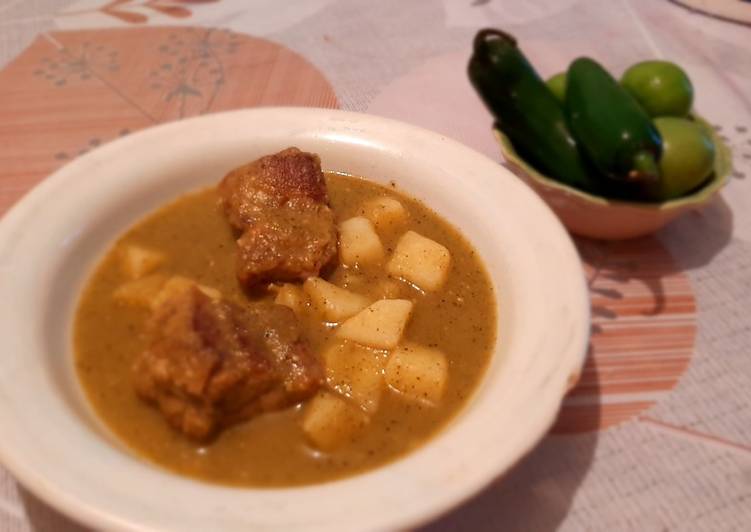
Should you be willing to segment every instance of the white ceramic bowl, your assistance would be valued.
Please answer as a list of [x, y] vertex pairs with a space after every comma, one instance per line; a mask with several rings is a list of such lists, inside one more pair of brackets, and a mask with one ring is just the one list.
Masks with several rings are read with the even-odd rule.
[[[205, 531], [280, 529], [315, 531], [395, 529], [423, 523], [465, 500], [508, 469], [536, 444], [553, 422], [566, 389], [581, 369], [588, 337], [589, 305], [579, 258], [562, 225], [534, 193], [500, 165], [455, 142], [430, 132], [382, 118], [330, 110], [279, 108], [263, 108], [201, 117], [157, 127], [120, 139], [72, 162], [44, 181], [11, 210], [0, 223], [0, 428], [0, 460], [30, 491], [77, 520], [100, 529]], [[325, 168], [366, 176], [382, 183], [393, 180], [404, 190], [421, 199], [461, 229], [480, 252], [497, 290], [499, 339], [492, 362], [480, 386], [462, 413], [436, 437], [408, 456], [382, 468], [337, 482], [292, 489], [240, 489], [208, 484], [178, 476], [139, 459], [118, 443], [96, 419], [78, 385], [72, 362], [70, 329], [80, 287], [99, 257], [116, 236], [144, 214], [185, 191], [216, 182], [232, 167], [291, 145], [319, 153]]]

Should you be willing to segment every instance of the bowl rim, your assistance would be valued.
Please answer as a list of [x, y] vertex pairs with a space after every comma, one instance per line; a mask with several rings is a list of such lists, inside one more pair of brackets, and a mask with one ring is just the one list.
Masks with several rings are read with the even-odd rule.
[[703, 204], [707, 201], [718, 191], [726, 185], [732, 172], [732, 153], [729, 147], [717, 133], [710, 123], [693, 111], [689, 116], [698, 122], [710, 136], [716, 148], [715, 155], [714, 170], [710, 177], [702, 186], [689, 195], [660, 202], [645, 202], [608, 198], [587, 192], [549, 177], [535, 169], [517, 153], [510, 140], [495, 124], [492, 130], [500, 145], [502, 155], [511, 165], [520, 167], [526, 176], [548, 188], [555, 189], [593, 204], [605, 207], [612, 206], [622, 206], [646, 210], [667, 212], [675, 210], [681, 210], [687, 206]]
[[[107, 144], [67, 164], [40, 183], [0, 219], [0, 271], [11, 267], [12, 252], [21, 242], [21, 226], [47, 202], [67, 205], [60, 193], [82, 173], [99, 169], [115, 155], [123, 156], [131, 146], [156, 144], [160, 141], [188, 142], [181, 133], [196, 133], [211, 125], [230, 128], [250, 124], [257, 129], [265, 120], [275, 128], [285, 128], [316, 141], [366, 146], [371, 151], [387, 146], [404, 157], [402, 140], [408, 139], [418, 147], [432, 149], [443, 158], [445, 152], [478, 172], [474, 179], [487, 183], [500, 181], [523, 200], [530, 216], [536, 215], [540, 234], [548, 239], [532, 242], [540, 248], [530, 248], [529, 253], [546, 249], [542, 244], [553, 244], [564, 260], [555, 267], [568, 279], [566, 309], [571, 326], [557, 336], [521, 342], [529, 349], [531, 342], [540, 350], [558, 349], [559, 359], [550, 359], [554, 372], [546, 377], [538, 402], [529, 406], [526, 431], [508, 435], [505, 454], [487, 456], [481, 468], [475, 467], [470, 476], [443, 487], [441, 492], [418, 505], [382, 515], [368, 524], [370, 529], [416, 526], [442, 514], [466, 500], [491, 482], [529, 452], [552, 424], [571, 381], [582, 369], [589, 337], [589, 298], [579, 257], [571, 239], [554, 214], [530, 188], [497, 163], [457, 142], [430, 131], [396, 121], [363, 114], [328, 109], [268, 107], [217, 113], [151, 127]], [[28, 489], [54, 507], [77, 520], [98, 528], [136, 530], [150, 529], [144, 516], [117, 514], [81, 496], [82, 491], [70, 492], [55, 482], [61, 478], [38, 470], [38, 464], [28, 462], [30, 450], [19, 449], [14, 433], [12, 438], [0, 438], [0, 462]], [[297, 489], [246, 489], [260, 497], [270, 492], [302, 496], [311, 492], [327, 494], [351, 485], [386, 477], [382, 471], [395, 469], [395, 463], [340, 481]], [[140, 479], [169, 481], [171, 486], [186, 486], [180, 495], [198, 490], [234, 497], [237, 488], [218, 487], [156, 470], [150, 463], [137, 471]], [[444, 430], [405, 458], [416, 466], [424, 463], [412, 459], [419, 455], [427, 455], [426, 448], [446, 435]], [[0, 308], [0, 328], [8, 327], [15, 315], [23, 310]], [[9, 369], [0, 366], [0, 384], [11, 382], [14, 366]], [[345, 529], [335, 523], [333, 527], [298, 526], [303, 530]], [[1, 402], [0, 421], [8, 418], [10, 406]], [[0, 278], [0, 288], [11, 286], [10, 280]], [[515, 377], [508, 370], [504, 375], [506, 384]], [[470, 406], [459, 415], [469, 417]], [[0, 397], [9, 397], [0, 385]], [[528, 237], [534, 238], [535, 230], [530, 227]], [[64, 463], [59, 467], [72, 469], [72, 464]], [[125, 159], [125, 166], [139, 159]], [[558, 287], [560, 278], [548, 283]], [[559, 345], [566, 341], [565, 352]], [[307, 124], [310, 130], [298, 124]]]

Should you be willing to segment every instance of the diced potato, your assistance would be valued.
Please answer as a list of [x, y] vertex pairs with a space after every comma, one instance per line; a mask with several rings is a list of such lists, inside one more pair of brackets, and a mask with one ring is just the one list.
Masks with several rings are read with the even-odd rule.
[[366, 426], [369, 420], [365, 414], [356, 407], [350, 404], [344, 399], [330, 392], [323, 391], [312, 399], [306, 407], [302, 423], [303, 432], [312, 444], [319, 449], [326, 451], [330, 451], [352, 439]]
[[408, 217], [408, 213], [402, 204], [397, 200], [391, 197], [383, 196], [366, 201], [363, 205], [362, 210], [364, 214], [374, 225], [378, 229], [393, 227], [405, 222]]
[[346, 290], [317, 277], [313, 277], [306, 280], [303, 285], [303, 289], [310, 298], [313, 305], [320, 311], [323, 316], [325, 321], [334, 322], [340, 322], [356, 314], [368, 305], [370, 301], [367, 297]]
[[342, 263], [348, 266], [354, 266], [360, 264], [369, 264], [377, 262], [383, 258], [384, 254], [384, 250], [381, 242], [371, 222], [367, 218], [361, 217], [355, 217], [342, 222], [339, 227], [339, 249], [340, 259]]
[[151, 301], [151, 307], [155, 308], [177, 293], [185, 290], [192, 286], [196, 287], [212, 299], [220, 299], [222, 296], [220, 290], [200, 284], [193, 280], [182, 276], [173, 276], [166, 281], [161, 289]]
[[309, 300], [307, 295], [300, 286], [287, 283], [279, 285], [272, 285], [272, 290], [276, 292], [275, 303], [281, 305], [286, 306], [291, 309], [297, 314], [302, 313], [308, 304]]
[[385, 379], [387, 384], [407, 398], [434, 405], [439, 402], [445, 390], [448, 377], [448, 362], [444, 354], [438, 350], [411, 343], [408, 343], [399, 347], [392, 352], [385, 369]]
[[122, 272], [130, 279], [138, 279], [149, 273], [153, 272], [157, 268], [165, 261], [165, 257], [163, 253], [135, 245], [127, 245], [120, 250]]
[[114, 290], [113, 297], [116, 302], [128, 305], [140, 306], [148, 308], [152, 306], [152, 303], [157, 296], [164, 285], [167, 279], [164, 275], [158, 274], [152, 274], [135, 280], [124, 283]]
[[367, 413], [372, 415], [377, 409], [384, 386], [383, 371], [385, 363], [385, 352], [380, 352], [349, 342], [334, 344], [324, 352], [323, 357], [325, 363], [328, 386], [340, 394], [348, 397]]
[[399, 343], [413, 307], [413, 303], [409, 300], [397, 299], [384, 299], [375, 302], [340, 325], [337, 331], [339, 337], [378, 349], [391, 349]]
[[407, 231], [399, 240], [393, 255], [386, 267], [389, 274], [396, 277], [400, 277], [412, 283], [423, 290], [430, 291], [438, 290], [446, 282], [451, 262], [449, 250], [440, 244], [413, 231]]

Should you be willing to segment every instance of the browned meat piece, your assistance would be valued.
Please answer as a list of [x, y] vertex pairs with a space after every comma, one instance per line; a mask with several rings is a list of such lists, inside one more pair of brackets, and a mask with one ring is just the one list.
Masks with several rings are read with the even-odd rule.
[[231, 171], [219, 184], [219, 193], [225, 213], [232, 227], [242, 233], [238, 241], [237, 275], [240, 283], [249, 288], [261, 282], [302, 280], [315, 275], [337, 255], [337, 234], [333, 212], [328, 205], [328, 196], [319, 158], [315, 154], [305, 153], [296, 148], [289, 148], [276, 154], [267, 156]]
[[222, 300], [210, 298], [193, 285], [168, 298], [156, 308], [149, 324], [150, 345], [138, 358], [133, 368], [137, 393], [143, 398], [157, 404], [171, 425], [193, 438], [203, 439], [211, 436], [223, 427], [245, 420], [261, 412], [284, 408], [313, 396], [323, 382], [323, 369], [302, 338], [296, 317], [290, 309], [271, 303], [259, 302], [243, 307]]
[[289, 201], [297, 199], [310, 199], [313, 203], [328, 204], [326, 185], [318, 156], [292, 147], [272, 155], [264, 156], [257, 160], [232, 170], [220, 183], [219, 188], [226, 214], [232, 226], [239, 230], [244, 230], [258, 221], [264, 219], [269, 209], [279, 208]]

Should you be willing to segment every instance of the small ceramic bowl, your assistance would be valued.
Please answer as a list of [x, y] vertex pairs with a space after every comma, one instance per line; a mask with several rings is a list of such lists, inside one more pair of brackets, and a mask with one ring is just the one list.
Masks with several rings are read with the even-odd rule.
[[506, 136], [496, 128], [495, 132], [500, 144], [502, 154], [508, 166], [542, 197], [572, 234], [606, 240], [620, 240], [648, 235], [658, 230], [685, 212], [702, 208], [724, 185], [733, 169], [730, 150], [709, 124], [695, 116], [710, 134], [716, 148], [716, 153], [713, 176], [702, 187], [690, 195], [660, 203], [645, 203], [609, 199], [584, 192], [541, 174], [519, 156]]
[[[589, 334], [589, 302], [579, 257], [563, 227], [542, 201], [505, 168], [468, 148], [435, 133], [377, 117], [324, 109], [261, 108], [206, 116], [167, 124], [124, 137], [71, 162], [32, 191], [0, 221], [0, 348], [0, 461], [33, 493], [74, 518], [98, 530], [233, 531], [279, 529], [301, 531], [395, 530], [419, 525], [458, 504], [505, 472], [540, 440], [554, 420], [566, 390], [581, 370]], [[85, 279], [114, 238], [149, 211], [189, 190], [215, 183], [232, 167], [290, 146], [319, 153], [325, 169], [361, 175], [384, 184], [391, 183], [422, 200], [458, 227], [477, 249], [493, 282], [498, 302], [498, 338], [489, 368], [465, 408], [438, 435], [405, 457], [366, 473], [319, 485], [278, 489], [243, 489], [205, 483], [173, 474], [134, 455], [101, 424], [82, 393], [74, 368], [71, 331], [76, 302]]]

